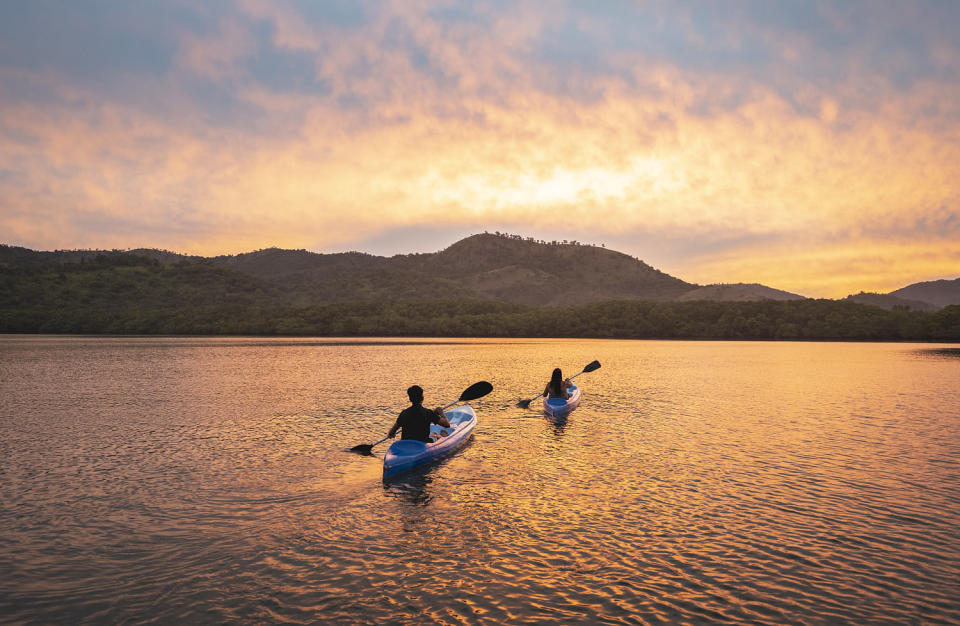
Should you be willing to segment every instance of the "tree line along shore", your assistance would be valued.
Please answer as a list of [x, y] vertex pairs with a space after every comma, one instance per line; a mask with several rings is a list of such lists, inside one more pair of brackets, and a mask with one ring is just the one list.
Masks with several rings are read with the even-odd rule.
[[64, 333], [89, 334], [505, 337], [556, 337], [662, 339], [933, 341], [960, 341], [960, 304], [934, 311], [892, 310], [845, 301], [807, 299], [784, 301], [763, 300], [742, 302], [618, 300], [563, 307], [537, 307], [520, 303], [444, 297], [438, 291], [419, 299], [409, 284], [393, 298], [356, 298], [356, 293], [344, 293], [344, 299], [271, 282], [197, 261], [166, 265], [133, 256], [115, 256], [88, 263], [26, 268], [4, 268], [0, 275], [0, 333]]

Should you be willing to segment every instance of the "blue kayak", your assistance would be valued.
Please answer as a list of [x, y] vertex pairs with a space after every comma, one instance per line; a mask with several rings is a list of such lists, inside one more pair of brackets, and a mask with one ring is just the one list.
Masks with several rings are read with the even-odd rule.
[[561, 398], [553, 397], [549, 398], [545, 397], [543, 401], [544, 411], [550, 416], [556, 418], [565, 417], [579, 405], [581, 398], [581, 392], [578, 386], [574, 385], [568, 389], [569, 398]]
[[435, 424], [431, 424], [431, 434], [439, 437], [436, 441], [429, 443], [412, 440], [399, 440], [391, 444], [383, 459], [383, 478], [392, 477], [416, 467], [429, 464], [452, 454], [468, 441], [477, 422], [474, 410], [467, 404], [444, 413], [450, 423], [449, 429]]

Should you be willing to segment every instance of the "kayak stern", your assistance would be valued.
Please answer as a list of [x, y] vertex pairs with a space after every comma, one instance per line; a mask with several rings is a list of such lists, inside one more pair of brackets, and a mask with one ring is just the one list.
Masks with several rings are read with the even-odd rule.
[[392, 443], [385, 454], [383, 462], [383, 479], [389, 478], [419, 466], [426, 465], [451, 455], [468, 441], [476, 424], [476, 415], [470, 405], [464, 405], [444, 413], [451, 424], [449, 428], [431, 424], [431, 432], [443, 436], [437, 440], [430, 443], [411, 440], [400, 440]]
[[547, 415], [554, 418], [560, 418], [566, 416], [578, 407], [582, 395], [579, 386], [573, 385], [569, 390], [569, 397], [565, 399], [563, 398], [544, 398], [543, 403], [544, 410]]

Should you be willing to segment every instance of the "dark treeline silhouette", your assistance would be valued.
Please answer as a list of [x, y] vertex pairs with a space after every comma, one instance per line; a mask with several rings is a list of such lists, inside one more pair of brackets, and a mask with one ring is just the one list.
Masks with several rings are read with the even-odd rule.
[[[286, 292], [300, 305], [364, 300], [453, 299], [491, 300], [533, 305], [568, 305], [624, 299], [649, 300], [670, 300], [696, 287], [626, 255], [592, 246], [564, 244], [541, 244], [514, 237], [485, 234], [468, 237], [439, 252], [385, 257], [353, 252], [326, 254], [268, 248], [254, 252], [208, 258], [183, 256], [159, 250], [38, 252], [0, 245], [0, 274], [23, 269], [61, 269], [69, 275], [79, 264], [88, 265], [98, 257], [135, 264], [135, 259], [151, 259], [166, 267], [196, 265], [239, 273]], [[170, 274], [160, 272], [154, 277], [163, 282], [170, 280]]]
[[221, 334], [342, 336], [453, 336], [805, 340], [885, 340], [960, 341], [960, 306], [952, 305], [935, 312], [892, 310], [847, 301], [811, 300], [730, 302], [612, 301], [565, 307], [534, 307], [518, 303], [462, 298], [402, 299], [337, 302], [303, 295], [298, 289], [219, 267], [209, 261], [185, 261], [165, 265], [137, 255], [104, 254], [77, 263], [37, 268], [5, 268], [0, 274], [0, 333]]
[[[592, 245], [590, 244], [584, 244], [576, 240], [553, 240], [549, 241], [507, 233], [503, 233], [499, 231], [494, 231], [493, 235], [500, 238], [516, 241], [523, 241], [545, 245], [557, 246], [566, 245], [577, 246]], [[489, 231], [484, 231], [484, 234], [489, 235]], [[601, 247], [605, 248], [605, 244], [601, 244]]]

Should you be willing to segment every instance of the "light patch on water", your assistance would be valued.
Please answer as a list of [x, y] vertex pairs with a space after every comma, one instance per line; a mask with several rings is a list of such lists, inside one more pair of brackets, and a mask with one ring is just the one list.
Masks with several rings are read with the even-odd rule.
[[[955, 347], [929, 345], [541, 340], [355, 340], [2, 337], [0, 349], [0, 615], [13, 622], [223, 621], [504, 623], [522, 621], [599, 622], [960, 622], [960, 408]], [[450, 459], [384, 483], [380, 476], [384, 443], [369, 457], [348, 452], [352, 446], [381, 439], [406, 403], [405, 387], [420, 383], [429, 406], [445, 404], [478, 379], [492, 381], [495, 392], [473, 403], [479, 422], [472, 441]], [[538, 394], [555, 366], [573, 375], [596, 358], [604, 367], [578, 378], [584, 401], [566, 420], [550, 421], [536, 408], [518, 409], [515, 401]]]

